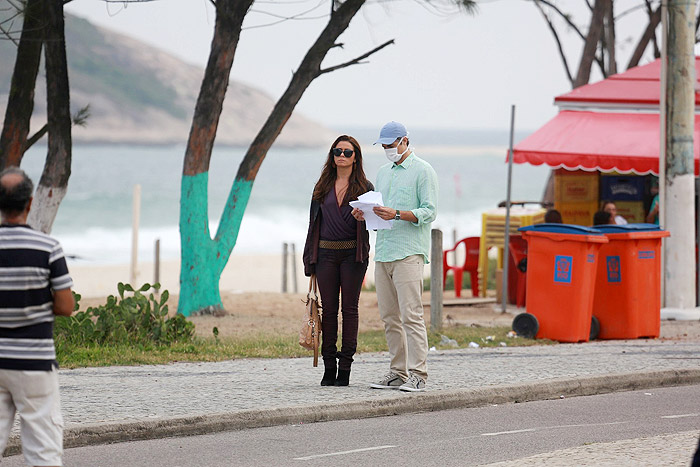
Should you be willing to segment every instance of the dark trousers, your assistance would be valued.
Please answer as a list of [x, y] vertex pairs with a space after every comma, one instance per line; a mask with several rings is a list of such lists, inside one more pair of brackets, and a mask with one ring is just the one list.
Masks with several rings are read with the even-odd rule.
[[[335, 368], [337, 358], [337, 367], [344, 370], [350, 369], [357, 346], [359, 316], [358, 309], [360, 292], [368, 265], [368, 261], [361, 263], [355, 262], [356, 254], [355, 249], [341, 250], [319, 249], [318, 258], [315, 269], [321, 298], [322, 312], [322, 340], [321, 353], [326, 368]], [[337, 352], [338, 318], [339, 307], [342, 314], [342, 344], [340, 352]], [[342, 304], [339, 302], [342, 295]]]

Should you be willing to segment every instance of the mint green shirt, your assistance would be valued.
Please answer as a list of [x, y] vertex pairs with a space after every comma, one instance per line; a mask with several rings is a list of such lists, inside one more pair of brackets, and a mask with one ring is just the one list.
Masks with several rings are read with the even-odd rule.
[[431, 235], [431, 223], [436, 219], [438, 196], [438, 181], [436, 173], [429, 163], [421, 159], [412, 153], [399, 165], [390, 162], [380, 167], [377, 176], [376, 190], [382, 193], [384, 205], [401, 211], [411, 211], [417, 219], [416, 223], [394, 219], [392, 229], [378, 229], [375, 250], [375, 262], [390, 262], [400, 260], [412, 255], [422, 255], [425, 263], [429, 262]]

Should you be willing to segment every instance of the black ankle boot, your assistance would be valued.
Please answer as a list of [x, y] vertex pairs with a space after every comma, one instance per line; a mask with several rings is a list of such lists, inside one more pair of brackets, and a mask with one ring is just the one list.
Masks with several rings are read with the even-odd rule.
[[335, 382], [336, 387], [337, 386], [348, 386], [349, 384], [349, 379], [351, 370], [350, 369], [344, 370], [339, 368], [337, 378]]
[[320, 386], [334, 386], [336, 383], [336, 368], [334, 367], [332, 368], [325, 368], [324, 374], [320, 384], [322, 385]]

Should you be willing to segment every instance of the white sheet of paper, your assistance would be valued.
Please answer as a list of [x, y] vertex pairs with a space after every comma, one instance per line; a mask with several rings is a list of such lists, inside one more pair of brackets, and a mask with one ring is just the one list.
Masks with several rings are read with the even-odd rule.
[[393, 220], [385, 220], [379, 217], [374, 213], [373, 208], [376, 206], [383, 206], [382, 193], [374, 191], [370, 191], [361, 195], [360, 195], [356, 201], [350, 201], [350, 205], [354, 208], [360, 209], [363, 213], [367, 230], [392, 229]]

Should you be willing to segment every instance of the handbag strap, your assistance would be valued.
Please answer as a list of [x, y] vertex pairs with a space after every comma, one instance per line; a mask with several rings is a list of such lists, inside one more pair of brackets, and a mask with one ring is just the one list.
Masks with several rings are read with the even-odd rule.
[[313, 290], [313, 296], [316, 301], [318, 301], [317, 282], [315, 273], [310, 276], [309, 287], [307, 295], [307, 299], [311, 299], [312, 298], [311, 294]]

